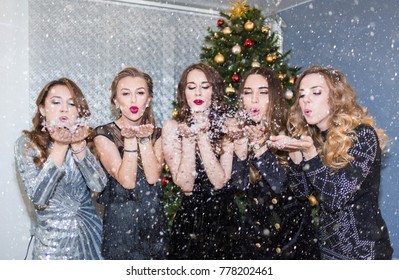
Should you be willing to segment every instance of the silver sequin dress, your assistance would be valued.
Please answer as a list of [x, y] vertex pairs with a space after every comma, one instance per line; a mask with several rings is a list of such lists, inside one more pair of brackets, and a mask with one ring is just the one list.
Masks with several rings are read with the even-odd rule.
[[102, 223], [93, 204], [90, 191], [101, 192], [107, 183], [107, 177], [101, 166], [87, 147], [84, 157], [81, 161], [68, 150], [64, 163], [61, 167], [57, 167], [52, 159], [48, 158], [41, 169], [36, 166], [33, 159], [40, 152], [31, 142], [27, 135], [22, 135], [15, 143], [15, 156], [17, 169], [27, 194], [35, 209], [37, 223], [34, 234], [35, 238], [32, 254], [32, 259], [58, 259], [62, 260], [71, 259], [102, 259], [101, 248]]

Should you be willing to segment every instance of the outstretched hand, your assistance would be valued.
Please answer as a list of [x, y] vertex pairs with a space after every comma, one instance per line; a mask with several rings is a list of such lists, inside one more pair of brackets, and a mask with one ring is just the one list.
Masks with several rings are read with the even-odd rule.
[[294, 152], [301, 152], [304, 158], [308, 160], [312, 158], [317, 155], [317, 151], [313, 141], [312, 137], [308, 136], [302, 136], [298, 139], [293, 138], [285, 135], [280, 135], [276, 136], [271, 136], [269, 140], [269, 144], [273, 147], [277, 149], [287, 151], [291, 153]]
[[143, 124], [145, 125], [134, 126], [130, 126], [122, 127], [121, 130], [121, 135], [126, 138], [133, 138], [135, 137], [140, 138], [149, 137], [153, 134], [154, 128], [155, 127], [151, 124]]

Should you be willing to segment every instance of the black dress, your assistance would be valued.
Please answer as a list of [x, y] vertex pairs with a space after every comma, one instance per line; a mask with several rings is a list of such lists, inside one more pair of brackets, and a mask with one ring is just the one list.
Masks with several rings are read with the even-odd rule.
[[[232, 184], [243, 191], [243, 201], [246, 206], [244, 213], [244, 219], [242, 231], [242, 241], [241, 246], [243, 259], [318, 259], [319, 257], [315, 228], [312, 223], [311, 210], [308, 200], [302, 201], [295, 198], [288, 187], [288, 182], [285, 168], [281, 167], [277, 159], [270, 151], [266, 151], [260, 158], [253, 158], [253, 155], [249, 155], [246, 160], [241, 161], [234, 154], [233, 165]], [[261, 174], [260, 179], [255, 183], [250, 183], [249, 177], [250, 171], [250, 163]]]
[[192, 194], [189, 196], [184, 196], [180, 207], [177, 212], [172, 227], [170, 249], [170, 259], [186, 259], [190, 260], [199, 259], [212, 259], [216, 260], [237, 258], [239, 238], [239, 227], [240, 225], [238, 208], [234, 201], [234, 190], [226, 186], [219, 190], [215, 190], [208, 178], [198, 152], [196, 154], [196, 166], [197, 176], [195, 180]]
[[[137, 173], [137, 180], [135, 189], [124, 189], [110, 174], [108, 184], [98, 198], [98, 202], [104, 206], [103, 233], [102, 252], [104, 259], [131, 260], [166, 259], [168, 236], [166, 217], [161, 199], [162, 199], [162, 190], [159, 184], [151, 185], [147, 183], [142, 167], [139, 165]], [[115, 122], [96, 128], [96, 135], [103, 135], [115, 143], [122, 157], [123, 153], [123, 138], [122, 138], [120, 129]], [[160, 134], [160, 129], [157, 129], [154, 133], [153, 137], [158, 138]]]

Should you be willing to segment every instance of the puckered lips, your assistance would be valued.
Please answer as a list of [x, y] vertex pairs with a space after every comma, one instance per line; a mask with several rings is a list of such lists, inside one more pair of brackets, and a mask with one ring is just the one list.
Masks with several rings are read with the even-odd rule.
[[305, 116], [310, 116], [312, 112], [312, 110], [308, 109], [304, 109], [303, 112]]
[[251, 108], [250, 111], [251, 115], [258, 115], [260, 113], [260, 109], [258, 108]]
[[70, 119], [66, 116], [61, 116], [60, 118], [59, 116], [59, 121], [64, 123], [68, 121]]
[[196, 99], [192, 102], [194, 102], [194, 104], [199, 106], [203, 104], [204, 102], [204, 101], [200, 99]]
[[132, 106], [128, 109], [130, 109], [131, 113], [136, 114], [139, 110], [140, 109], [136, 106]]

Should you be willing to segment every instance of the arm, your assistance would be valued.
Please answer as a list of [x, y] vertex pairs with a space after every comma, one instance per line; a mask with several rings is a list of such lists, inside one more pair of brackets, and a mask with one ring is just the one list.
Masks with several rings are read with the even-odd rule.
[[330, 212], [338, 211], [343, 208], [358, 190], [368, 175], [372, 166], [375, 164], [377, 154], [379, 147], [377, 135], [373, 129], [369, 127], [363, 126], [357, 130], [357, 138], [352, 145], [349, 152], [354, 158], [346, 167], [342, 168], [335, 172], [324, 165], [319, 156], [317, 156], [307, 161], [302, 162], [303, 167], [311, 185], [320, 193], [320, 199], [325, 209]]
[[[266, 145], [265, 145], [260, 149], [267, 149], [265, 152], [258, 157], [254, 157], [253, 162], [256, 168], [261, 173], [263, 180], [265, 180], [275, 193], [279, 193], [283, 192], [286, 188], [286, 184], [287, 178], [286, 170], [281, 166], [276, 156], [274, 155], [268, 150]], [[255, 154], [256, 156], [256, 151]]]
[[101, 192], [105, 187], [107, 183], [107, 177], [103, 169], [98, 161], [95, 157], [91, 152], [89, 148], [86, 147], [81, 158], [79, 158], [79, 154], [74, 154], [73, 156], [76, 163], [85, 180], [86, 183], [91, 190], [95, 192]]
[[249, 184], [249, 178], [250, 170], [249, 161], [246, 159], [240, 159], [240, 157], [235, 154], [233, 156], [232, 170], [232, 174], [231, 177], [230, 184], [237, 189], [244, 190], [248, 188]]
[[213, 149], [208, 136], [208, 132], [200, 131], [198, 137], [198, 145], [204, 166], [205, 170], [210, 181], [216, 189], [221, 189], [231, 177], [233, 154], [234, 150], [233, 143], [227, 140], [223, 140], [222, 147], [224, 152], [221, 156], [219, 161], [213, 151]]
[[166, 163], [168, 164], [174, 183], [180, 187], [185, 194], [191, 194], [196, 176], [195, 172], [196, 168], [195, 159], [195, 141], [189, 137], [183, 137], [180, 141], [178, 131], [178, 124], [176, 121], [172, 120], [165, 123], [162, 130], [162, 146]]
[[[137, 168], [138, 152], [124, 152], [122, 158], [114, 142], [102, 135], [97, 135], [94, 139], [95, 144], [100, 156], [100, 160], [104, 167], [110, 175], [118, 181], [124, 188], [128, 189], [132, 189], [136, 187]], [[125, 138], [124, 142], [124, 146], [126, 150], [137, 150], [137, 140], [134, 136], [134, 138]]]
[[162, 171], [163, 156], [162, 149], [162, 136], [155, 141], [154, 145], [151, 144], [151, 140], [148, 144], [142, 144], [139, 142], [140, 151], [141, 155], [141, 159], [143, 166], [144, 171], [148, 184], [155, 184], [159, 179], [160, 175]]
[[22, 135], [17, 141], [15, 145], [15, 152], [16, 166], [24, 187], [26, 193], [35, 207], [39, 209], [45, 207], [52, 196], [59, 182], [65, 173], [63, 167], [58, 167], [55, 161], [49, 156], [41, 169], [37, 167], [34, 161], [34, 157], [38, 151], [30, 142], [29, 138], [25, 135]]
[[296, 198], [303, 200], [307, 200], [310, 194], [310, 192], [307, 180], [305, 174], [302, 169], [302, 167], [300, 164], [296, 164], [291, 158], [289, 161], [288, 179], [290, 188], [294, 194]]

